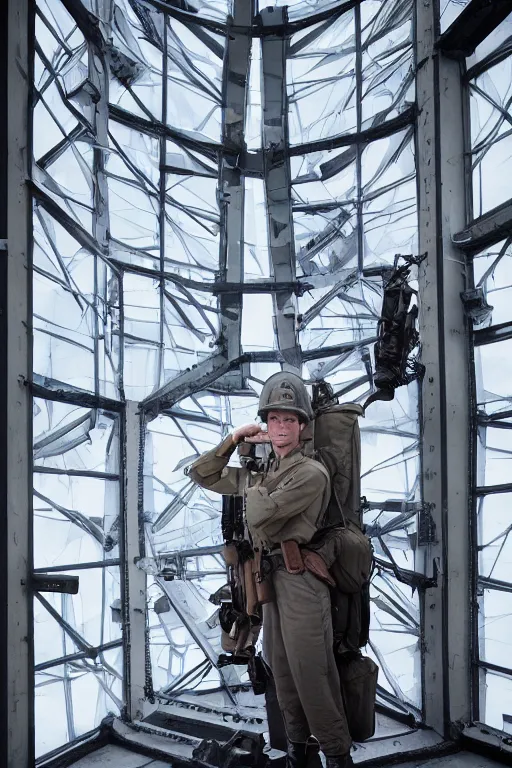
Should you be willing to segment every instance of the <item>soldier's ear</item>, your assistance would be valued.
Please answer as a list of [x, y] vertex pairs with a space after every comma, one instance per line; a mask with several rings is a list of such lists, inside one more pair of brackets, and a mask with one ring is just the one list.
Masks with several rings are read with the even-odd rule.
[[301, 422], [300, 425], [300, 431], [301, 433], [304, 429], [306, 425], [304, 422]]

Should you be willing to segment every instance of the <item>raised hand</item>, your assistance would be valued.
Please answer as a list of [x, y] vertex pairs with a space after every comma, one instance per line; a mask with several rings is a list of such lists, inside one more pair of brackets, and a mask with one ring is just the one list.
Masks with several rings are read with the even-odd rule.
[[262, 434], [267, 434], [262, 430], [261, 426], [253, 423], [254, 424], [250, 424], [244, 425], [234, 430], [233, 434], [232, 432], [233, 441], [238, 444], [246, 438], [253, 438]]

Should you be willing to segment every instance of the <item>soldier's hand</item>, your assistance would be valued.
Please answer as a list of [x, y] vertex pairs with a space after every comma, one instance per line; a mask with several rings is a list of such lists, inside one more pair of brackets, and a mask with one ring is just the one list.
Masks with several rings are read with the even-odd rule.
[[238, 444], [247, 437], [254, 437], [261, 434], [263, 431], [260, 425], [254, 424], [248, 424], [235, 429], [232, 435], [234, 442]]

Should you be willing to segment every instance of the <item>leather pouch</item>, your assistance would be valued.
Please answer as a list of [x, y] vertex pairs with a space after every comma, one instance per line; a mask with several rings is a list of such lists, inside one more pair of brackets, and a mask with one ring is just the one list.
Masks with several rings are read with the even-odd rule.
[[302, 553], [296, 541], [292, 540], [281, 542], [281, 549], [286, 569], [291, 574], [302, 574], [305, 570]]
[[325, 583], [332, 587], [336, 587], [336, 583], [330, 574], [324, 561], [320, 555], [316, 552], [305, 549], [302, 552], [303, 560], [306, 570]]

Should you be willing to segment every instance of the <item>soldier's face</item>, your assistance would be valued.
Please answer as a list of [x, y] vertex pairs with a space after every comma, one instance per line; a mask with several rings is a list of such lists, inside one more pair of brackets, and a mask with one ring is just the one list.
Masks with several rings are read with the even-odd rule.
[[283, 411], [270, 411], [267, 420], [267, 425], [268, 435], [272, 443], [273, 447], [281, 453], [283, 451], [288, 452], [297, 447], [300, 441], [300, 436], [304, 426], [295, 414]]

